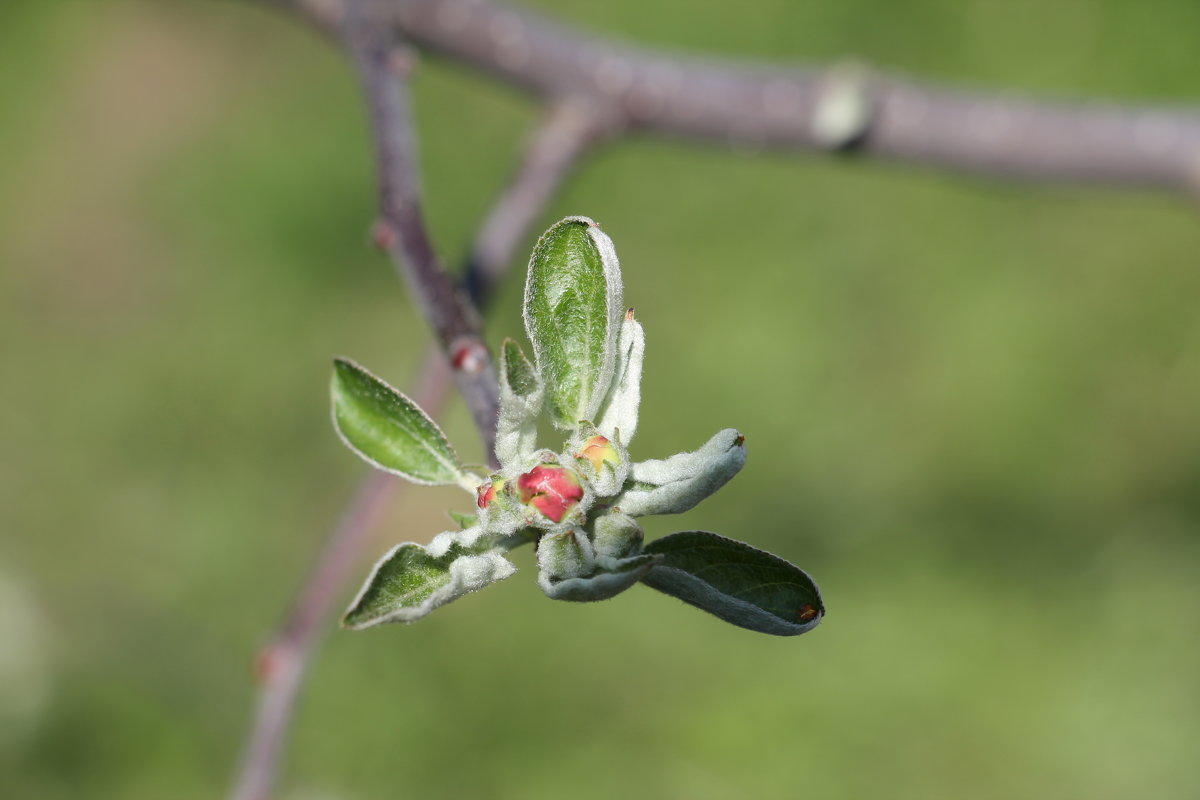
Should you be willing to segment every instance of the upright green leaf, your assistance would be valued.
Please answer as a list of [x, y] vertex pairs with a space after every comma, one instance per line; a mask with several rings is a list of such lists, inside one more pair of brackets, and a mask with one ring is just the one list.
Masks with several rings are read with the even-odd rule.
[[436, 608], [463, 595], [510, 576], [516, 568], [501, 555], [500, 537], [485, 534], [480, 528], [440, 534], [426, 547], [413, 543], [404, 543], [395, 547], [380, 560], [341, 621], [345, 628], [360, 629], [387, 622], [411, 622], [421, 618]]
[[616, 359], [617, 335], [623, 313], [620, 269], [611, 240], [587, 217], [569, 217], [553, 225], [538, 241], [529, 264], [524, 303], [525, 328], [533, 346], [536, 365], [546, 391], [545, 404], [553, 423], [561, 429], [572, 429], [580, 420], [593, 418], [609, 390]]
[[407, 397], [357, 364], [343, 359], [336, 359], [331, 389], [335, 427], [341, 438], [355, 453], [375, 466], [416, 483], [430, 485], [467, 484], [470, 477], [463, 475], [452, 447], [435, 422]]
[[534, 395], [540, 386], [538, 374], [526, 356], [517, 342], [510, 338], [506, 338], [501, 347], [501, 382], [515, 397], [524, 398]]
[[819, 591], [814, 581], [802, 570], [783, 559], [740, 542], [706, 531], [685, 531], [654, 540], [644, 547], [643, 554], [658, 554], [664, 559], [641, 580], [646, 584], [740, 627], [775, 635], [795, 635], [807, 632], [819, 623], [825, 612]]
[[500, 402], [496, 428], [495, 455], [503, 468], [532, 452], [536, 448], [537, 420], [542, 402], [542, 386], [537, 371], [513, 339], [505, 339], [500, 349], [499, 396]]
[[645, 347], [645, 337], [641, 326], [634, 317], [634, 309], [629, 309], [621, 323], [618, 334], [617, 355], [611, 387], [602, 406], [596, 426], [605, 436], [612, 438], [618, 435], [623, 444], [628, 446], [636, 433], [640, 403], [640, 389]]

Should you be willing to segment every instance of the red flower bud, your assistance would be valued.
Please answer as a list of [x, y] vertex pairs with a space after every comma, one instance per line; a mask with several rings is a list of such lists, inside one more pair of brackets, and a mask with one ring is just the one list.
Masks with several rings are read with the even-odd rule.
[[578, 478], [572, 470], [560, 466], [543, 464], [518, 477], [517, 482], [521, 502], [532, 506], [553, 522], [561, 522], [568, 510], [578, 503], [583, 495], [583, 490]]
[[603, 464], [608, 463], [615, 467], [620, 462], [620, 456], [617, 450], [607, 438], [601, 435], [594, 435], [585, 441], [584, 445], [576, 457], [581, 459], [585, 459], [591, 462], [597, 473], [601, 471]]
[[481, 509], [486, 509], [494, 499], [498, 490], [503, 489], [505, 482], [502, 478], [487, 483], [481, 484], [477, 489], [477, 506]]

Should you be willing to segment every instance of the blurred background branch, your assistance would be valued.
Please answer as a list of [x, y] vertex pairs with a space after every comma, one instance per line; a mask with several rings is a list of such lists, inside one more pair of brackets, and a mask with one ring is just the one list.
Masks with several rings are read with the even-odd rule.
[[360, 8], [378, 29], [386, 29], [414, 45], [473, 66], [553, 103], [568, 98], [618, 126], [640, 131], [728, 143], [816, 150], [853, 151], [858, 155], [995, 176], [1050, 181], [1142, 185], [1178, 190], [1194, 190], [1200, 177], [1200, 112], [1190, 108], [1148, 107], [1098, 102], [1052, 102], [1021, 96], [940, 87], [881, 72], [854, 62], [819, 68], [765, 66], [707, 58], [681, 58], [587, 34], [550, 22], [541, 15], [490, 0], [261, 0], [300, 12], [323, 29], [334, 31], [351, 8]]

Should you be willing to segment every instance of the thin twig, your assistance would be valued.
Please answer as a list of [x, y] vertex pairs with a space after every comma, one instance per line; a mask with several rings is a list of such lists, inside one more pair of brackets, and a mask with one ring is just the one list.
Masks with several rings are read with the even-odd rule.
[[498, 404], [498, 388], [490, 354], [482, 339], [480, 315], [450, 276], [444, 271], [434, 251], [422, 215], [419, 194], [419, 175], [407, 81], [413, 58], [407, 50], [394, 44], [389, 33], [371, 27], [359, 13], [348, 13], [343, 41], [359, 73], [369, 106], [379, 186], [379, 216], [375, 231], [376, 243], [388, 252], [397, 268], [405, 278], [422, 313], [444, 351], [489, 456], [493, 452]]
[[[582, 33], [536, 14], [489, 0], [368, 0], [364, 7], [374, 27], [390, 30], [418, 48], [438, 52], [551, 101], [571, 96], [623, 121], [632, 130], [744, 145], [846, 152], [950, 170], [1054, 182], [1084, 182], [1194, 190], [1200, 179], [1200, 111], [1196, 108], [1035, 99], [1031, 97], [934, 85], [858, 65], [811, 66], [758, 64], [728, 59], [680, 57]], [[259, 0], [296, 11], [328, 31], [345, 12], [347, 0]]]
[[[280, 630], [258, 655], [255, 671], [260, 684], [257, 706], [237, 777], [229, 796], [230, 800], [265, 800], [270, 796], [277, 776], [280, 753], [310, 658], [350, 577], [357, 571], [374, 529], [405, 484], [387, 473], [372, 470], [364, 479], [329, 536], [308, 579], [304, 582]], [[425, 357], [413, 399], [435, 417], [447, 402], [451, 375], [440, 352], [434, 348]]]

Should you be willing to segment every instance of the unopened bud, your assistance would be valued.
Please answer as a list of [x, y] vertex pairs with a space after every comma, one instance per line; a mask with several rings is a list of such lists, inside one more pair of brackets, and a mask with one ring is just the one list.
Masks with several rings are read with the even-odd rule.
[[593, 542], [598, 559], [623, 559], [640, 553], [644, 537], [644, 532], [634, 519], [615, 510], [596, 518], [594, 525]]
[[389, 250], [395, 246], [397, 242], [397, 236], [395, 228], [387, 221], [381, 218], [376, 221], [373, 226], [371, 232], [372, 239], [376, 247], [384, 251]]
[[482, 484], [477, 488], [477, 507], [481, 509], [487, 509], [496, 497], [498, 491], [502, 491], [507, 482], [502, 478], [498, 478]]
[[606, 463], [614, 468], [621, 463], [621, 455], [609, 439], [598, 434], [586, 439], [582, 447], [576, 455], [577, 458], [586, 460], [590, 462], [599, 475]]
[[593, 551], [586, 537], [582, 533], [573, 529], [554, 534], [548, 534], [539, 541], [537, 551], [540, 579], [551, 585], [566, 579], [588, 576], [594, 569]]
[[516, 478], [521, 503], [531, 506], [553, 522], [561, 522], [569, 510], [576, 506], [583, 496], [583, 489], [576, 473], [568, 468], [552, 464], [542, 464]]
[[591, 422], [581, 421], [575, 437], [568, 443], [563, 460], [573, 460], [578, 466], [579, 473], [587, 482], [595, 496], [599, 498], [611, 497], [619, 493], [628, 474], [629, 466], [628, 455], [619, 436], [616, 432], [608, 436], [599, 433]]

